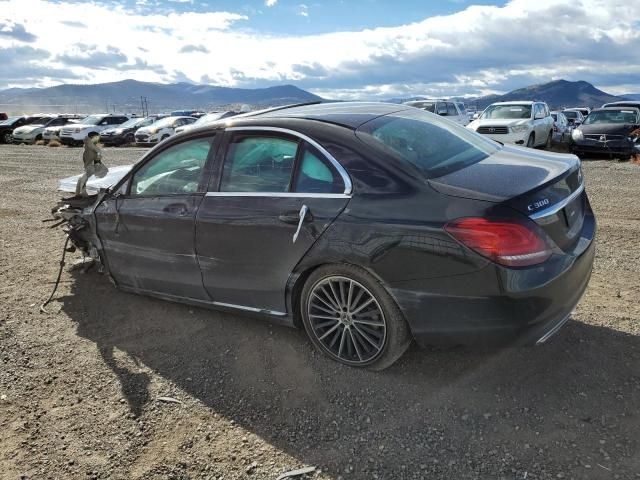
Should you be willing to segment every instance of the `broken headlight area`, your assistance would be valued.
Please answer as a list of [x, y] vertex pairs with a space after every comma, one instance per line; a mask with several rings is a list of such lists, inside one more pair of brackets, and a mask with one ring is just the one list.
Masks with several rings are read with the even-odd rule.
[[50, 228], [61, 227], [68, 237], [71, 244], [67, 251], [72, 252], [78, 250], [91, 262], [98, 267], [101, 273], [104, 268], [100, 253], [99, 241], [95, 233], [94, 209], [103, 197], [103, 193], [86, 197], [74, 197], [63, 199], [52, 209], [53, 221], [57, 222]]

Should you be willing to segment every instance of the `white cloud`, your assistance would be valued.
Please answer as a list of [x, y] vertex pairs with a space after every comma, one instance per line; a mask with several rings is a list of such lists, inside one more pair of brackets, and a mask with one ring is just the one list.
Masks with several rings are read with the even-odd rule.
[[305, 17], [308, 17], [309, 15], [309, 9], [307, 5], [305, 4], [300, 4], [298, 7], [298, 15]]
[[270, 7], [272, 7], [276, 5], [278, 1], [279, 0], [265, 0], [265, 6]]
[[[402, 26], [309, 35], [269, 35], [249, 30], [248, 17], [232, 12], [192, 12], [144, 15], [120, 6], [109, 7], [93, 3], [83, 3], [81, 19], [86, 28], [64, 26], [63, 22], [80, 17], [78, 3], [63, 0], [54, 4], [43, 0], [0, 0], [0, 22], [22, 25], [25, 31], [34, 36], [29, 46], [52, 53], [49, 58], [25, 59], [34, 69], [67, 69], [87, 82], [113, 81], [128, 78], [149, 81], [171, 81], [176, 78], [207, 79], [213, 83], [230, 86], [251, 86], [290, 82], [332, 98], [385, 98], [396, 95], [429, 94], [437, 95], [493, 92], [557, 78], [582, 79], [613, 87], [618, 84], [640, 92], [640, 11], [627, 0], [513, 0], [504, 7], [472, 6], [453, 15], [433, 17]], [[65, 54], [72, 54], [76, 43], [99, 44], [101, 53], [110, 48], [124, 54], [132, 68], [124, 70], [108, 66], [102, 69], [64, 63]], [[25, 44], [18, 38], [2, 39], [0, 50]], [[0, 68], [0, 86], [16, 83], [13, 76], [4, 75]], [[185, 45], [203, 46], [186, 54], [179, 53]], [[49, 84], [55, 81], [44, 77], [32, 83]], [[275, 4], [277, 0], [266, 0], [265, 5]], [[145, 63], [157, 68], [144, 68]]]

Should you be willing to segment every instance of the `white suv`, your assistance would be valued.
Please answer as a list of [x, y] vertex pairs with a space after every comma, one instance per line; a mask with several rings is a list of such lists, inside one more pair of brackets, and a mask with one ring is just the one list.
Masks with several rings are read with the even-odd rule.
[[486, 108], [478, 119], [470, 123], [467, 128], [471, 129], [501, 143], [508, 143], [530, 147], [545, 146], [550, 147], [553, 135], [554, 122], [546, 103], [534, 101], [514, 101], [512, 102], [501, 102], [495, 103]]
[[135, 140], [137, 145], [145, 145], [156, 144], [175, 134], [176, 128], [194, 123], [197, 119], [193, 117], [183, 116], [177, 116], [173, 117], [167, 117], [160, 119], [148, 126], [140, 128], [135, 132]]
[[435, 113], [463, 126], [466, 126], [469, 122], [469, 117], [462, 102], [457, 102], [446, 100], [417, 100], [405, 102], [405, 104], [411, 106]]
[[121, 124], [129, 120], [129, 116], [121, 114], [94, 114], [86, 117], [78, 123], [72, 125], [66, 126], [60, 130], [59, 134], [60, 142], [66, 145], [77, 145], [82, 144], [85, 138], [92, 133], [99, 133], [104, 130]]

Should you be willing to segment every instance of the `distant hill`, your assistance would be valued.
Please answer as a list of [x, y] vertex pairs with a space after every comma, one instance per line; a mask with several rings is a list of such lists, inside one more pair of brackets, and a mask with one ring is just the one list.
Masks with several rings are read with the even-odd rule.
[[493, 95], [472, 99], [466, 99], [467, 104], [478, 105], [478, 109], [483, 109], [490, 104], [495, 102], [525, 100], [538, 100], [546, 102], [550, 108], [555, 109], [565, 107], [575, 107], [580, 106], [599, 107], [604, 103], [621, 100], [621, 97], [615, 96], [602, 91], [585, 81], [579, 81], [573, 82], [565, 80], [558, 80], [542, 84], [534, 85], [514, 90], [503, 95]]
[[[622, 98], [602, 91], [585, 81], [579, 81], [573, 82], [565, 80], [557, 80], [546, 83], [534, 85], [514, 90], [502, 95], [492, 95], [474, 98], [458, 98], [468, 105], [482, 109], [494, 102], [525, 100], [536, 100], [545, 101], [552, 109], [566, 107], [581, 106], [598, 107], [607, 102], [622, 100]], [[416, 96], [408, 98], [395, 98], [388, 101], [394, 103], [401, 103], [405, 101], [426, 98]]]
[[322, 100], [320, 97], [291, 85], [286, 85], [254, 89], [233, 88], [185, 83], [165, 84], [126, 80], [117, 82], [87, 85], [65, 84], [47, 88], [9, 89], [0, 91], [0, 110], [16, 114], [25, 113], [57, 111], [77, 112], [116, 111], [127, 113], [140, 111], [140, 96], [148, 98], [149, 112], [159, 112], [180, 109], [195, 109], [210, 110], [216, 107], [237, 104], [248, 104], [259, 107], [273, 106]]
[[640, 101], [640, 94], [625, 94], [621, 96], [625, 98], [625, 99], [632, 100]]

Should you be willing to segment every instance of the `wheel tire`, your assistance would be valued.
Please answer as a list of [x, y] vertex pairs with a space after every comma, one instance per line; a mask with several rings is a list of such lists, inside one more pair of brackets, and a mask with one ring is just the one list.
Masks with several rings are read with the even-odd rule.
[[38, 142], [42, 140], [42, 135], [38, 135], [35, 137], [34, 144], [36, 144]]
[[534, 148], [535, 141], [535, 137], [534, 133], [531, 133], [528, 138], [526, 145], [526, 147], [530, 148]]
[[135, 137], [133, 133], [130, 133], [126, 135], [125, 140], [125, 144], [130, 144], [135, 143]]
[[[382, 285], [370, 274], [363, 269], [352, 265], [328, 265], [319, 268], [312, 273], [306, 281], [300, 297], [300, 304], [303, 322], [306, 332], [316, 348], [334, 360], [346, 365], [379, 371], [389, 367], [406, 351], [412, 339], [407, 323], [394, 300]], [[350, 289], [352, 294], [351, 305], [347, 306]]]
[[11, 133], [7, 132], [3, 134], [2, 139], [3, 143], [7, 144], [11, 143]]

